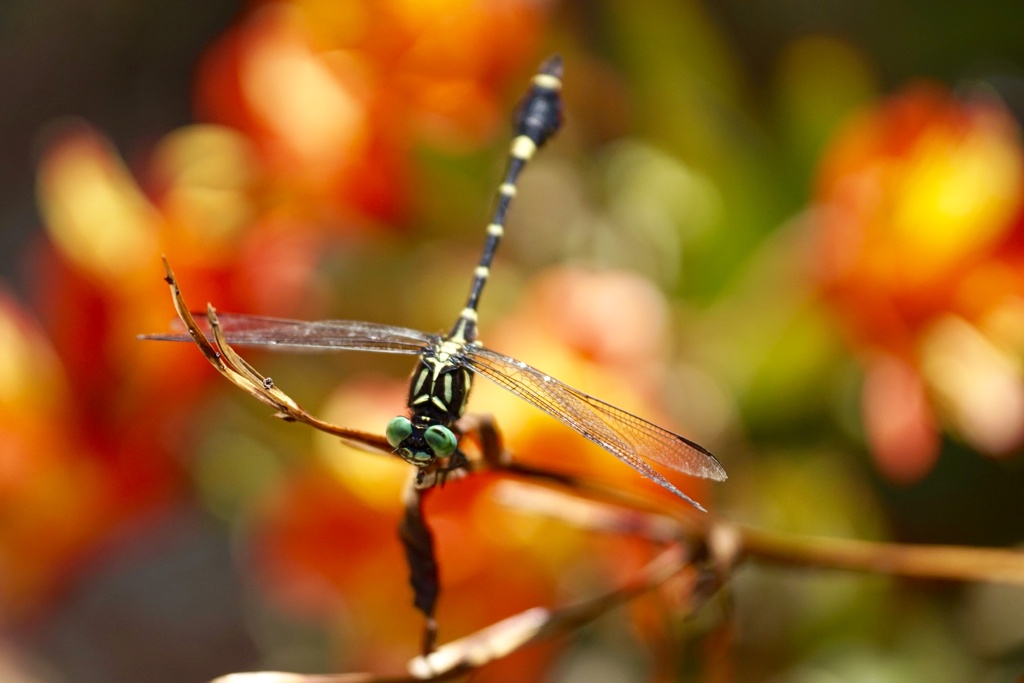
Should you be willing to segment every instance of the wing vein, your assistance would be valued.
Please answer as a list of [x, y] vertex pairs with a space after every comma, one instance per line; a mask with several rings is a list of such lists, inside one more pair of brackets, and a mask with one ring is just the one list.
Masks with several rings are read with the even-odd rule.
[[726, 479], [725, 471], [715, 457], [698, 444], [573, 388], [526, 364], [482, 347], [468, 347], [464, 353], [467, 366], [569, 426], [585, 437], [601, 446], [643, 474], [682, 497], [690, 500], [645, 461], [649, 460], [693, 476], [718, 480]]

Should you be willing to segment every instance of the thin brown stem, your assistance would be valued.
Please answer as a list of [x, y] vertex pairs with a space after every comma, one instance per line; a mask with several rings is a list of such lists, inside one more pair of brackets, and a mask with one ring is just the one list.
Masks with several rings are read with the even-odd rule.
[[[919, 579], [933, 579], [987, 582], [1024, 585], [1024, 552], [1012, 550], [953, 546], [932, 546], [870, 542], [858, 540], [797, 536], [745, 527], [732, 527], [738, 535], [742, 553], [748, 558], [786, 565], [848, 570]], [[718, 521], [712, 521], [710, 528], [728, 526]]]

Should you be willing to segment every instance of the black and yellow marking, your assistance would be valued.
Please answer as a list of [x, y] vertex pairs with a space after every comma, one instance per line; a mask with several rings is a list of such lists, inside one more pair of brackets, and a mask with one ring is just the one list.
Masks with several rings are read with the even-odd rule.
[[481, 258], [476, 269], [466, 305], [449, 338], [459, 337], [469, 343], [475, 339], [476, 312], [482, 291], [490, 273], [490, 267], [504, 231], [507, 213], [516, 192], [516, 184], [522, 170], [535, 153], [562, 125], [562, 102], [560, 96], [562, 84], [562, 60], [556, 56], [546, 60], [532, 80], [531, 88], [518, 108], [513, 139], [511, 143], [504, 178], [499, 186], [496, 204], [491, 221], [486, 230], [486, 240]]
[[425, 350], [412, 376], [408, 406], [412, 413], [408, 423], [412, 428], [406, 432], [405, 423], [395, 433], [404, 437], [395, 444], [397, 453], [410, 462], [421, 467], [432, 463], [436, 454], [431, 451], [426, 435], [426, 430], [442, 428], [449, 430], [464, 413], [472, 383], [472, 373], [464, 367], [463, 349], [476, 340], [477, 309], [482, 291], [490, 274], [490, 267], [503, 234], [508, 211], [516, 192], [516, 183], [524, 167], [534, 154], [560, 127], [562, 120], [561, 86], [562, 64], [560, 58], [554, 57], [544, 63], [534, 77], [530, 89], [519, 107], [504, 177], [499, 185], [494, 212], [486, 230], [486, 240], [480, 260], [474, 271], [469, 295], [466, 304], [448, 335], [438, 343]]

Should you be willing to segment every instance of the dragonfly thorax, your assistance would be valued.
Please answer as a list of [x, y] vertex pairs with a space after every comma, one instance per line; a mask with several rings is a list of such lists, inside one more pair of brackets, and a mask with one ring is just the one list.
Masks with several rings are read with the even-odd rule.
[[453, 454], [457, 447], [458, 439], [451, 427], [463, 415], [472, 383], [472, 374], [461, 362], [462, 344], [445, 339], [425, 350], [412, 375], [408, 401], [411, 417], [398, 416], [390, 422], [386, 431], [388, 441], [398, 455], [410, 463], [422, 467], [429, 465], [437, 458], [445, 458]]

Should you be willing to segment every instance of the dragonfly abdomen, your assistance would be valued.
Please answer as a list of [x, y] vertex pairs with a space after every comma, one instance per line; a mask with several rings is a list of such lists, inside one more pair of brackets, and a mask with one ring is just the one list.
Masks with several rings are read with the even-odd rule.
[[[556, 56], [546, 61], [533, 78], [531, 88], [519, 106], [515, 122], [515, 134], [509, 149], [508, 162], [503, 180], [500, 185], [492, 220], [488, 225], [485, 246], [479, 263], [475, 271], [468, 299], [462, 315], [474, 318], [481, 293], [490, 273], [490, 266], [503, 235], [507, 212], [516, 192], [516, 183], [523, 168], [537, 150], [545, 144], [559, 129], [562, 123], [562, 101], [560, 96], [562, 71], [562, 60]], [[450, 336], [456, 336], [459, 322]]]

